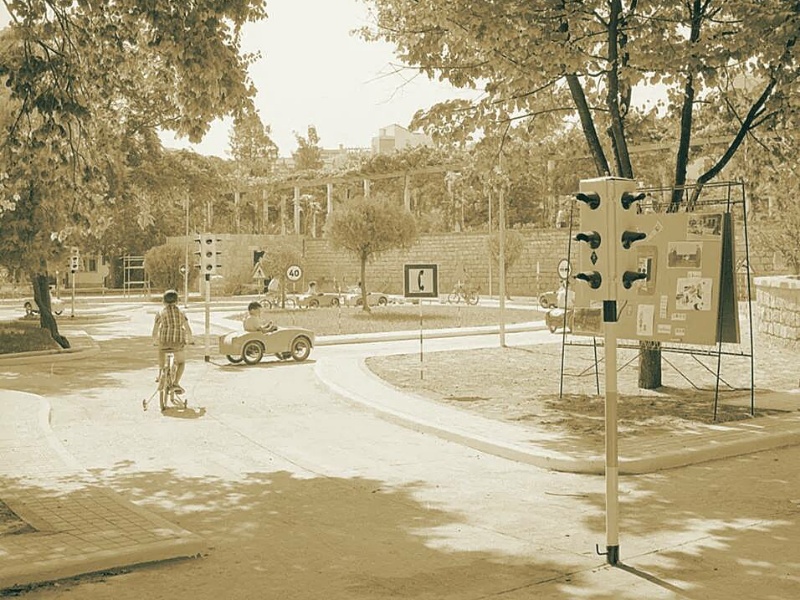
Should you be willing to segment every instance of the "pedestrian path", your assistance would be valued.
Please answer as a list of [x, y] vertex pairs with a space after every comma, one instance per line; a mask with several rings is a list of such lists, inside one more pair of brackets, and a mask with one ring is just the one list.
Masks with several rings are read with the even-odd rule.
[[201, 538], [139, 507], [100, 485], [65, 452], [52, 434], [49, 424], [50, 406], [41, 396], [3, 389], [0, 393], [0, 458], [0, 479], [2, 483], [2, 499], [9, 508], [33, 528], [36, 532], [0, 536], [0, 590], [142, 563], [197, 555], [206, 551], [207, 545]]

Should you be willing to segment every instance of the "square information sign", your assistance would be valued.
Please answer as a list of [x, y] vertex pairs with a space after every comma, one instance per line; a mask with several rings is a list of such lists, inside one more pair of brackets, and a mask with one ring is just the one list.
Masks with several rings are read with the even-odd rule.
[[406, 264], [404, 267], [404, 298], [438, 298], [438, 264]]

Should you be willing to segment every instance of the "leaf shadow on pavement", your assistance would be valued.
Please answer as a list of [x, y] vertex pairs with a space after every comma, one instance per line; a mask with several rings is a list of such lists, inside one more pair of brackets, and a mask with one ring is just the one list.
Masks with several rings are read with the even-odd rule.
[[[98, 481], [167, 520], [205, 538], [214, 548], [202, 559], [151, 565], [112, 577], [96, 576], [34, 591], [32, 598], [48, 600], [76, 590], [86, 599], [113, 597], [126, 600], [171, 590], [171, 597], [181, 599], [229, 597], [235, 589], [235, 598], [316, 598], [358, 600], [390, 597], [458, 600], [499, 596], [513, 600], [544, 599], [636, 600], [647, 598], [725, 599], [734, 597], [785, 600], [796, 598], [796, 568], [800, 561], [800, 548], [788, 542], [800, 535], [796, 505], [786, 501], [793, 481], [781, 459], [791, 454], [762, 454], [645, 476], [623, 478], [621, 494], [621, 557], [625, 569], [604, 568], [602, 557], [592, 557], [590, 549], [567, 549], [564, 541], [544, 538], [532, 514], [530, 530], [492, 531], [492, 536], [508, 537], [516, 543], [514, 552], [475, 548], [468, 517], [416, 499], [424, 483], [389, 486], [377, 479], [298, 475], [285, 471], [243, 473], [237, 477], [188, 476], [173, 469], [138, 471], [131, 461], [93, 472]], [[570, 494], [563, 498], [564, 532], [601, 541], [604, 530], [603, 494]], [[37, 497], [72, 493], [40, 487], [32, 490]], [[2, 490], [27, 484], [13, 479], [0, 478]]]

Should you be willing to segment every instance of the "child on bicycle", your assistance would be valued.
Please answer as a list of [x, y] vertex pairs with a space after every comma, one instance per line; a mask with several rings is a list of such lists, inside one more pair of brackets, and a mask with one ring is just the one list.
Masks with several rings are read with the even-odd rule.
[[181, 378], [185, 369], [185, 344], [192, 344], [192, 332], [187, 317], [178, 307], [178, 293], [174, 290], [167, 290], [163, 296], [164, 307], [156, 316], [152, 333], [153, 341], [159, 348], [159, 369], [164, 367], [167, 351], [172, 351], [175, 357], [176, 371], [173, 392], [177, 394], [182, 394], [186, 392], [180, 385]]
[[251, 301], [248, 306], [248, 316], [244, 318], [243, 325], [246, 332], [257, 332], [268, 333], [273, 331], [277, 328], [272, 321], [268, 321], [266, 324], [262, 324], [261, 315], [262, 305], [256, 301]]

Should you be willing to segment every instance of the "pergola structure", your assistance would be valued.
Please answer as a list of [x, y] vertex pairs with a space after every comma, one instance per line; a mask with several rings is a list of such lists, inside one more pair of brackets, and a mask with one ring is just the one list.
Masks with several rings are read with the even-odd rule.
[[[414, 176], [457, 171], [463, 167], [458, 164], [431, 166], [408, 170], [377, 174], [356, 174], [337, 176], [330, 176], [308, 179], [287, 180], [279, 182], [270, 181], [266, 178], [254, 178], [246, 188], [233, 191], [234, 196], [236, 228], [239, 229], [239, 210], [242, 193], [251, 190], [261, 190], [261, 213], [265, 224], [269, 222], [269, 194], [288, 189], [293, 189], [293, 233], [297, 234], [301, 233], [301, 189], [326, 186], [326, 213], [329, 217], [333, 212], [333, 192], [335, 184], [351, 184], [360, 182], [363, 186], [364, 197], [369, 199], [371, 182], [375, 181], [398, 178], [404, 178], [403, 197], [404, 205], [407, 210], [411, 210], [411, 181]], [[288, 234], [285, 216], [287, 212], [287, 197], [281, 196], [279, 206], [280, 212], [281, 234]], [[214, 214], [210, 204], [207, 209], [206, 220], [209, 228]]]

